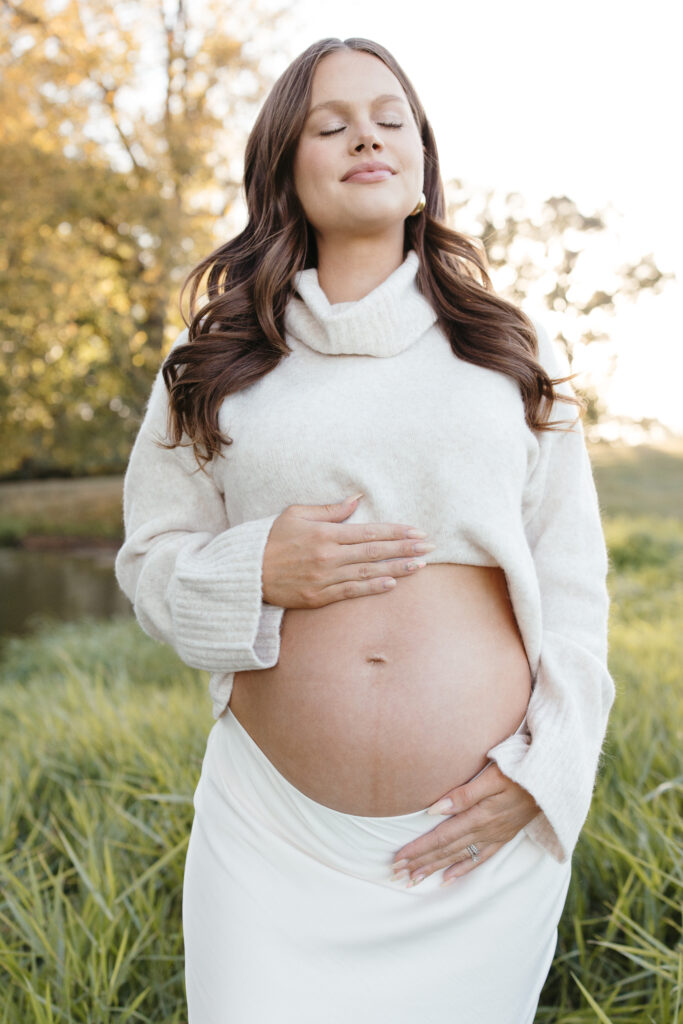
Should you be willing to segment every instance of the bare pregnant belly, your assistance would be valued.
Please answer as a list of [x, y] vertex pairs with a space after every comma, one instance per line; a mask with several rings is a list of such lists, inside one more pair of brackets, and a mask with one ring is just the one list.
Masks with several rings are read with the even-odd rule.
[[282, 622], [280, 656], [273, 669], [237, 672], [229, 705], [234, 715], [286, 780], [312, 799], [345, 813], [375, 816], [399, 815], [426, 807], [452, 788], [465, 782], [487, 764], [486, 751], [513, 733], [524, 717], [531, 692], [531, 672], [511, 604], [502, 568], [439, 563], [427, 565], [414, 576], [398, 578], [396, 587], [389, 592], [341, 601], [316, 609], [286, 609]]

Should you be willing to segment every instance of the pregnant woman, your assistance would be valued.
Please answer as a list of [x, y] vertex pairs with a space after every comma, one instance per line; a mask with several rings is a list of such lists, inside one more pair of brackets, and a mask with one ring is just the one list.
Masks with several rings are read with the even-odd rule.
[[[182, 900], [189, 1024], [531, 1024], [553, 957], [577, 839], [588, 812], [614, 692], [607, 666], [607, 554], [577, 400], [542, 326], [494, 293], [480, 249], [448, 226], [433, 132], [409, 79], [386, 49], [365, 39], [324, 39], [303, 52], [274, 84], [249, 137], [244, 163], [248, 226], [193, 270], [189, 322], [159, 370], [127, 470], [124, 497], [126, 537], [116, 561], [117, 577], [146, 633], [173, 646], [186, 663], [209, 671], [214, 717], [196, 793]], [[196, 308], [200, 282], [208, 272], [205, 301]]]

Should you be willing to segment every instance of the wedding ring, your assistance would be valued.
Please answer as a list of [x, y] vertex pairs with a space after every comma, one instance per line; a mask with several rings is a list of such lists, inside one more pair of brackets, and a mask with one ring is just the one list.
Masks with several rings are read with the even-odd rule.
[[476, 863], [479, 859], [480, 855], [480, 852], [476, 844], [469, 844], [466, 848], [467, 852], [471, 855], [472, 861]]

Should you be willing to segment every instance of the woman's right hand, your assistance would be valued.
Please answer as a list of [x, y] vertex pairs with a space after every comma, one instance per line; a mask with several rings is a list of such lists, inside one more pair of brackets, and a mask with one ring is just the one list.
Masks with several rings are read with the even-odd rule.
[[[264, 552], [262, 572], [262, 593], [264, 602], [286, 608], [317, 608], [341, 600], [386, 592], [395, 586], [397, 577], [412, 575], [426, 564], [414, 556], [425, 553], [424, 532], [403, 524], [381, 523], [346, 524], [342, 522], [357, 508], [357, 500], [346, 499], [334, 505], [289, 505], [273, 523]], [[435, 545], [426, 545], [427, 550], [433, 550]]]

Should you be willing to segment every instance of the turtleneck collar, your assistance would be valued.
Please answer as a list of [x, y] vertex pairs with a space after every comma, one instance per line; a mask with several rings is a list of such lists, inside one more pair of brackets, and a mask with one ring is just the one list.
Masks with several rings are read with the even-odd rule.
[[360, 300], [330, 304], [319, 283], [317, 268], [311, 268], [298, 272], [294, 279], [295, 295], [291, 297], [285, 311], [284, 327], [288, 333], [311, 348], [326, 355], [367, 355], [379, 357], [393, 356], [405, 350], [434, 324], [438, 315], [418, 288], [416, 278], [419, 262], [418, 253], [411, 248], [402, 264], [385, 280]]

